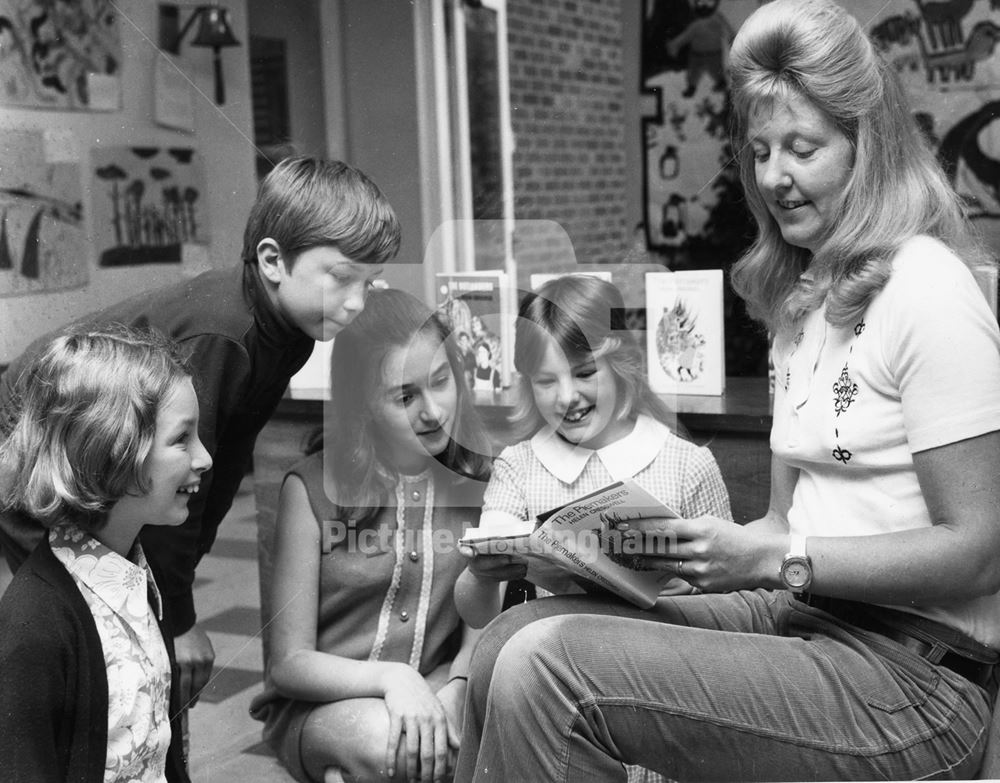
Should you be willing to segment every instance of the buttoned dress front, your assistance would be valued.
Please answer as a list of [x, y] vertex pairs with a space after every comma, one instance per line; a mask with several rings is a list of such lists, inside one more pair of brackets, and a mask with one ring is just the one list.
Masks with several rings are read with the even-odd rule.
[[[407, 662], [427, 678], [451, 661], [460, 646], [462, 626], [453, 598], [454, 585], [466, 562], [455, 544], [466, 528], [476, 524], [482, 500], [482, 483], [460, 477], [438, 465], [417, 476], [402, 476], [393, 493], [371, 522], [360, 526], [345, 517], [343, 509], [331, 501], [324, 481], [322, 452], [305, 459], [288, 472], [302, 480], [318, 523], [336, 534], [325, 536], [320, 568], [320, 602], [317, 623], [317, 650], [356, 660]], [[265, 721], [264, 736], [275, 748], [280, 758], [299, 780], [308, 780], [298, 753], [298, 736], [310, 712], [319, 705], [282, 697], [267, 679], [264, 692], [253, 700], [253, 716]]]

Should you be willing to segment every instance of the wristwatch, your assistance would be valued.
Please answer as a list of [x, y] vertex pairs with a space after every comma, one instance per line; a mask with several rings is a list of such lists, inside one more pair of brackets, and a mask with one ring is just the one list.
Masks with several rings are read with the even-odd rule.
[[779, 573], [780, 580], [783, 586], [794, 593], [802, 593], [808, 591], [813, 577], [811, 560], [806, 553], [806, 536], [792, 534], [791, 539], [790, 550], [784, 557]]

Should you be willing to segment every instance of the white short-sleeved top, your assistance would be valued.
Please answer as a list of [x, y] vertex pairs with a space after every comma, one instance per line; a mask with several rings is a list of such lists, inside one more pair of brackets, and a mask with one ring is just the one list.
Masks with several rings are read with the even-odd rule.
[[[824, 308], [810, 313], [792, 339], [776, 340], [774, 354], [776, 385], [771, 443], [773, 455], [799, 470], [789, 516], [791, 532], [807, 536], [869, 535], [931, 526], [932, 522], [920, 489], [912, 454], [1000, 429], [1000, 330], [968, 267], [941, 243], [926, 236], [909, 240], [895, 256], [891, 278], [856, 323], [838, 329], [826, 322]], [[905, 608], [943, 621], [990, 645], [1000, 645], [1000, 596], [994, 595], [959, 606]]]
[[709, 450], [679, 438], [660, 422], [647, 415], [640, 415], [628, 435], [598, 450], [573, 445], [560, 438], [551, 427], [545, 427], [530, 439], [505, 448], [495, 460], [491, 478], [486, 490], [480, 525], [500, 530], [507, 526], [520, 530], [525, 522], [542, 513], [616, 481], [632, 477], [645, 489], [685, 517], [713, 515], [732, 520], [727, 491], [717, 464]]

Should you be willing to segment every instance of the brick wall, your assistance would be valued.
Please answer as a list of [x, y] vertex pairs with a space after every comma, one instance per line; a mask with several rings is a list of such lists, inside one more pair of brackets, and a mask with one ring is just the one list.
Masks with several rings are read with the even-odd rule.
[[515, 215], [520, 226], [514, 242], [522, 287], [529, 272], [550, 270], [566, 261], [566, 237], [532, 220], [554, 221], [565, 230], [579, 263], [597, 263], [621, 260], [626, 248], [626, 175], [621, 3], [629, 0], [507, 0], [512, 122], [516, 145], [514, 156]]

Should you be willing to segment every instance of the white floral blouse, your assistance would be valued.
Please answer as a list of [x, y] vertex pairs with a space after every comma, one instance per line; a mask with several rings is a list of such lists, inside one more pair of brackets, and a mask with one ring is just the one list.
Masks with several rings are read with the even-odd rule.
[[126, 559], [74, 525], [62, 525], [50, 531], [49, 540], [54, 554], [69, 572], [93, 614], [102, 644], [108, 677], [109, 705], [108, 743], [104, 780], [155, 783], [165, 782], [165, 763], [171, 736], [169, 721], [170, 666], [167, 651], [152, 609], [161, 617], [160, 596], [138, 540]]

